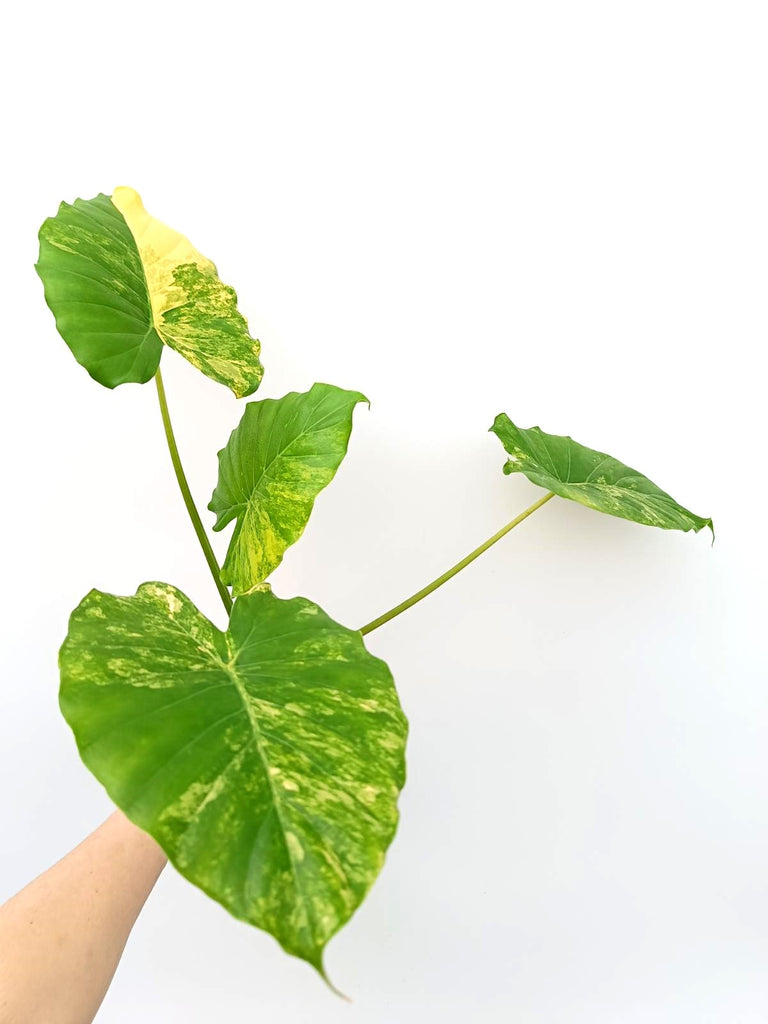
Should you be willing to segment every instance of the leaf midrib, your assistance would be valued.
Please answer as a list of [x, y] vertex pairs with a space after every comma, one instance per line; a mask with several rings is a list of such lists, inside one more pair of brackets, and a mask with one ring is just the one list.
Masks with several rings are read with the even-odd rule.
[[546, 473], [553, 481], [569, 488], [580, 489], [587, 491], [592, 490], [598, 494], [605, 493], [613, 494], [620, 499], [624, 499], [628, 496], [644, 499], [659, 503], [668, 507], [673, 511], [683, 512], [687, 515], [693, 516], [673, 499], [659, 488], [655, 491], [648, 492], [634, 489], [628, 486], [617, 483], [610, 484], [597, 481], [565, 481]]
[[233, 650], [231, 634], [225, 633], [225, 639], [230, 656], [229, 662], [221, 662], [221, 666], [233, 684], [239, 696], [251, 727], [254, 743], [263, 767], [266, 780], [269, 787], [282, 841], [290, 864], [296, 890], [301, 900], [313, 944], [316, 944], [306, 893], [302, 884], [296, 861], [286, 837], [286, 827], [283, 818], [281, 804], [269, 770], [270, 764], [263, 747], [263, 737], [259, 723], [252, 711], [247, 691], [237, 672], [236, 660], [239, 652]]
[[[248, 510], [257, 497], [263, 497], [260, 489], [265, 478], [269, 476], [272, 466], [280, 459], [286, 457], [291, 448], [301, 439], [327, 428], [325, 421], [332, 418], [339, 410], [335, 408], [325, 413], [317, 419], [308, 423], [282, 448], [277, 450], [262, 468], [258, 476], [251, 484], [249, 493], [243, 495], [238, 502], [232, 504], [227, 511], [233, 513], [232, 518], [237, 517], [240, 510]], [[273, 421], [265, 448], [269, 447], [274, 429]], [[302, 454], [297, 458], [310, 458], [315, 456]]]

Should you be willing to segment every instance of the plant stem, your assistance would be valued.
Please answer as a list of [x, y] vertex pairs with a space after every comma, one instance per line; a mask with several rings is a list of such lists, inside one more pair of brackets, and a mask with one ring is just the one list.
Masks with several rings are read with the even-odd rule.
[[361, 628], [360, 633], [364, 636], [389, 621], [408, 609], [427, 596], [463, 569], [515, 527], [548, 501], [555, 496], [553, 492], [548, 492], [533, 504], [446, 572], [407, 599]]
[[233, 602], [229, 591], [222, 581], [220, 575], [220, 570], [217, 560], [207, 536], [192, 496], [180, 458], [170, 418], [162, 376], [158, 367], [155, 379], [165, 434], [176, 478], [189, 516], [220, 596], [228, 615], [232, 612]]

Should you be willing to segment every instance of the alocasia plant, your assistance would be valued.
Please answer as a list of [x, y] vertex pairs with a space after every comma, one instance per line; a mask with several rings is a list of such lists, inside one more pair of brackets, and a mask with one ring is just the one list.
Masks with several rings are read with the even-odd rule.
[[247, 403], [240, 423], [219, 455], [219, 475], [209, 506], [216, 515], [214, 531], [236, 521], [224, 565], [219, 568], [183, 472], [159, 367], [165, 344], [240, 398], [254, 393], [263, 377], [259, 342], [251, 337], [232, 288], [220, 282], [214, 265], [183, 236], [148, 215], [136, 191], [121, 186], [111, 194], [65, 204], [41, 226], [38, 271], [59, 332], [89, 375], [108, 388], [155, 379], [170, 455], [188, 512], [230, 621], [224, 633], [203, 616], [188, 597], [166, 582], [145, 582], [128, 598], [92, 590], [74, 610], [60, 656], [60, 705], [85, 763], [127, 815], [156, 839], [178, 870], [237, 917], [273, 934], [286, 951], [308, 961], [324, 976], [324, 946], [357, 909], [381, 868], [398, 823], [397, 799], [404, 782], [407, 725], [388, 666], [368, 652], [362, 637], [421, 600], [556, 495], [641, 524], [684, 531], [712, 528], [712, 520], [694, 515], [640, 473], [605, 454], [537, 428], [520, 429], [502, 412], [491, 426], [509, 456], [504, 473], [522, 472], [546, 493], [434, 582], [359, 629], [338, 624], [308, 598], [277, 599], [267, 581], [289, 546], [301, 537], [318, 493], [331, 482], [347, 451], [355, 407], [365, 396], [320, 382], [306, 392]]

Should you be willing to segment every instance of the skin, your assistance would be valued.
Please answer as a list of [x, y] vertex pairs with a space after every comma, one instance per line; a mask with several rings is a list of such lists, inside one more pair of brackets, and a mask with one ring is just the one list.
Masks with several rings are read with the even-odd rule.
[[71, 852], [0, 907], [0, 1024], [90, 1024], [96, 1015], [116, 969], [133, 925], [167, 860], [152, 838], [132, 824], [119, 810]]

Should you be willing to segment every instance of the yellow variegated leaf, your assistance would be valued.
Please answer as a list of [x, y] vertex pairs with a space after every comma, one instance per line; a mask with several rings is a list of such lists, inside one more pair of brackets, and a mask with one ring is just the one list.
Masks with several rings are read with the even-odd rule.
[[37, 268], [45, 286], [46, 299], [55, 316], [58, 329], [78, 360], [97, 381], [111, 388], [129, 381], [146, 382], [158, 368], [163, 341], [211, 378], [229, 387], [238, 398], [254, 393], [264, 373], [259, 359], [260, 343], [251, 337], [245, 319], [238, 310], [235, 291], [219, 279], [215, 266], [182, 235], [147, 213], [137, 192], [121, 186], [111, 195], [61, 204], [58, 214], [44, 223], [40, 233], [40, 257]]
[[547, 434], [537, 426], [527, 429], [517, 427], [505, 413], [497, 415], [491, 429], [501, 441], [509, 457], [503, 468], [505, 474], [521, 472], [534, 483], [560, 496], [604, 513], [642, 524], [665, 529], [697, 532], [706, 527], [714, 533], [712, 518], [698, 516], [684, 507], [644, 475], [605, 453], [591, 449], [573, 440], [570, 436]]

